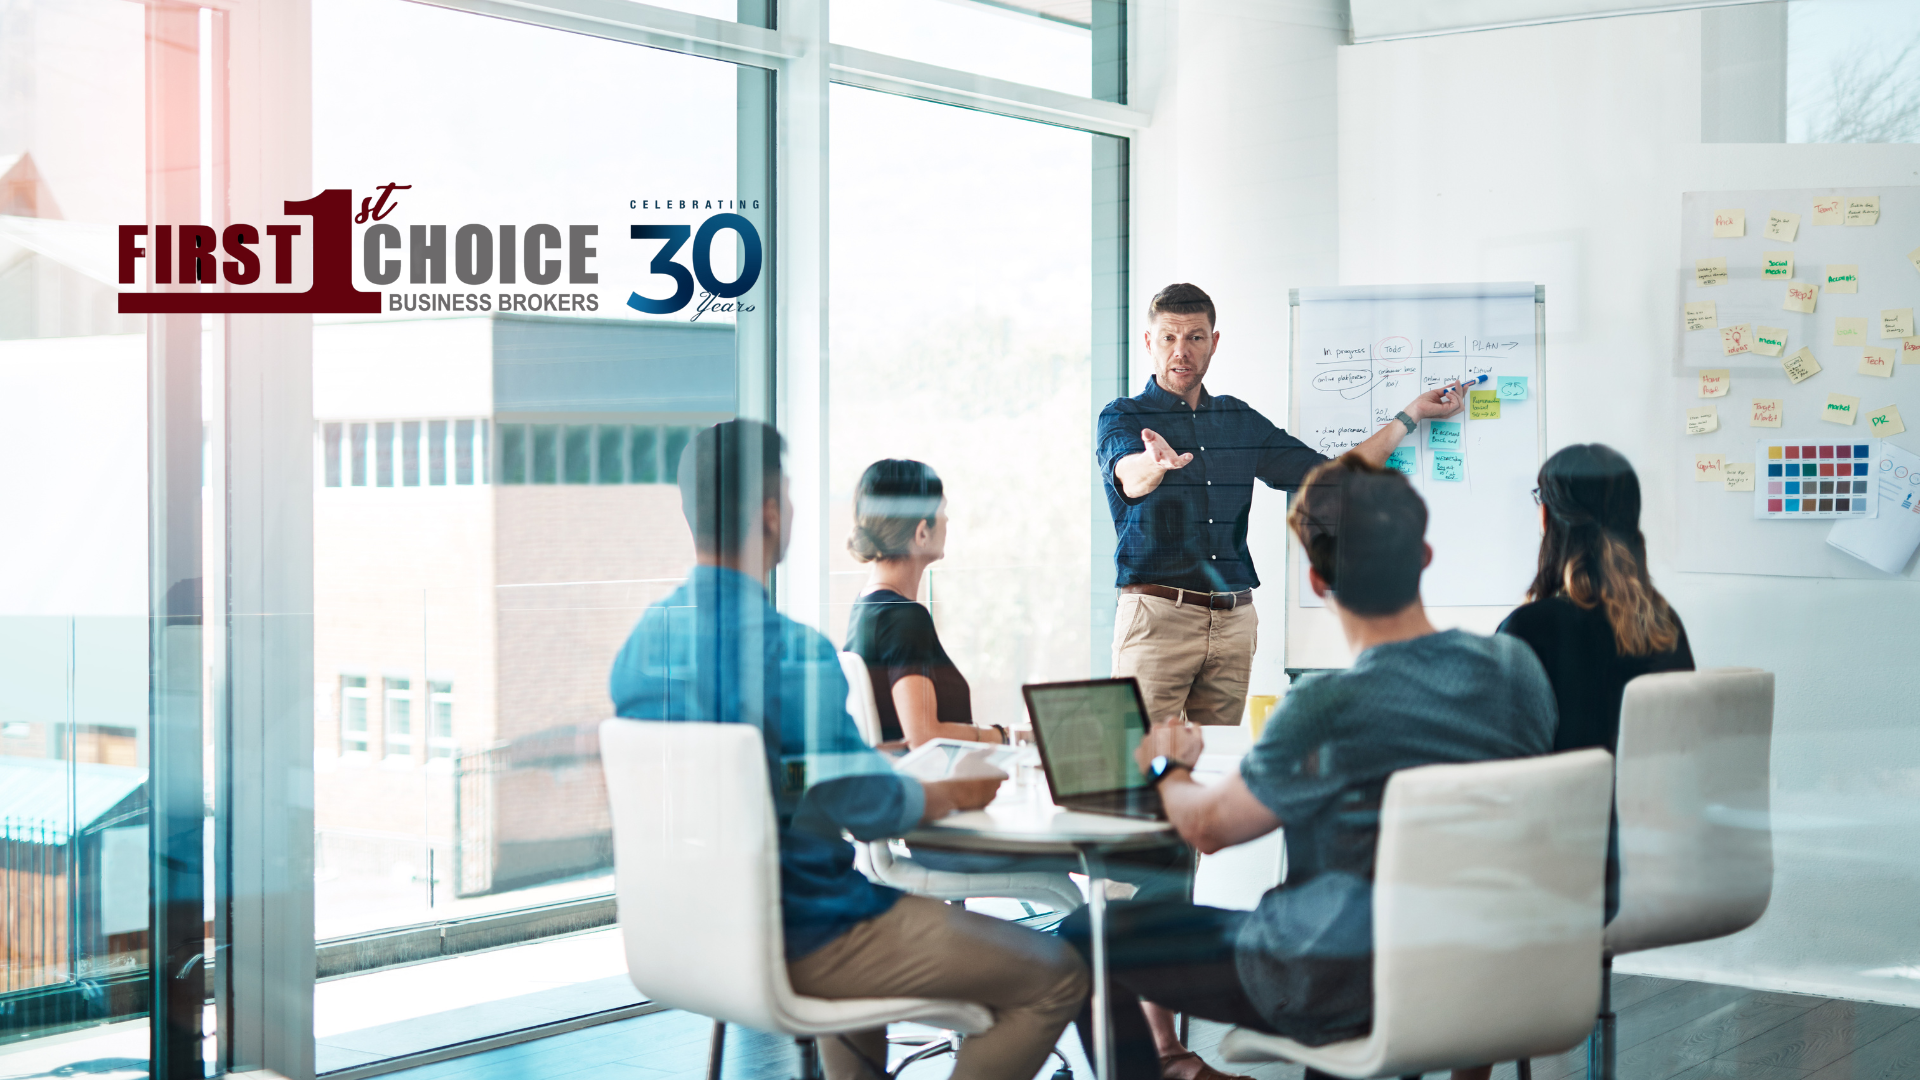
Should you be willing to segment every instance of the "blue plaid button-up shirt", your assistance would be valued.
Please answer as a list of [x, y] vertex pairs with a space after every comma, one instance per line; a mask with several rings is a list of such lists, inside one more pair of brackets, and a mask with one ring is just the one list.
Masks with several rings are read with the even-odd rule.
[[[1101, 412], [1096, 434], [1096, 454], [1117, 532], [1117, 585], [1156, 584], [1198, 591], [1236, 591], [1260, 585], [1246, 543], [1254, 479], [1287, 491], [1295, 490], [1311, 469], [1327, 459], [1235, 397], [1202, 394], [1197, 411], [1149, 377], [1147, 387], [1135, 397], [1116, 399]], [[1125, 497], [1113, 471], [1119, 459], [1142, 451], [1141, 430], [1151, 428], [1179, 452], [1195, 455], [1184, 468], [1169, 471], [1155, 490], [1138, 500]]]

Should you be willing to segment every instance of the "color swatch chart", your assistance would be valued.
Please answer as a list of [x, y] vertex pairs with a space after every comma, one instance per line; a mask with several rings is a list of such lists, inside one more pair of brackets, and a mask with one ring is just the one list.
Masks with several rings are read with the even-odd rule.
[[1783, 443], [1762, 440], [1756, 448], [1757, 460], [1765, 465], [1765, 478], [1755, 486], [1755, 516], [1759, 519], [1876, 517], [1877, 478], [1870, 468], [1871, 447], [1867, 444]]

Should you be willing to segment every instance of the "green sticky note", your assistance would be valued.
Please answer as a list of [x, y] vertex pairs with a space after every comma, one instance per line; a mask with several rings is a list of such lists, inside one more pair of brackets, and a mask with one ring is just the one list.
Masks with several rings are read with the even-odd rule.
[[1497, 391], [1471, 391], [1470, 397], [1469, 415], [1471, 419], [1499, 419], [1501, 415], [1500, 399]]
[[1393, 469], [1409, 477], [1417, 476], [1417, 451], [1412, 447], [1403, 446], [1395, 449], [1385, 463], [1387, 468]]
[[1464, 454], [1453, 451], [1435, 451], [1431, 454], [1432, 462], [1432, 478], [1437, 481], [1461, 482], [1465, 480]]
[[1455, 421], [1430, 421], [1428, 446], [1435, 449], [1444, 448], [1457, 448], [1461, 447], [1460, 423]]
[[1525, 400], [1528, 396], [1528, 382], [1527, 377], [1508, 376], [1500, 376], [1498, 380], [1498, 398], [1504, 401], [1515, 400]]

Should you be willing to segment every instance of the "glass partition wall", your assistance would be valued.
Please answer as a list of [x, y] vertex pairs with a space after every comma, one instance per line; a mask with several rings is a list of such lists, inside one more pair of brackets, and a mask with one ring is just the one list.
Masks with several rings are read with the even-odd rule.
[[[647, 1009], [628, 980], [611, 897], [611, 845], [596, 739], [611, 658], [645, 607], [678, 585], [693, 554], [673, 479], [691, 432], [734, 415], [777, 421], [789, 439], [802, 538], [776, 580], [781, 604], [834, 636], [844, 622], [846, 489], [870, 456], [923, 456], [951, 475], [969, 549], [933, 597], [958, 655], [999, 710], [1028, 678], [1079, 675], [1101, 651], [1085, 600], [1100, 566], [1083, 443], [1119, 367], [1097, 295], [1124, 289], [1124, 150], [1117, 231], [1090, 192], [1142, 118], [1119, 104], [1124, 6], [1095, 0], [1090, 21], [1006, 5], [943, 13], [805, 0], [693, 0], [583, 18], [562, 2], [512, 21], [401, 0], [319, 0], [309, 12], [246, 0], [207, 6], [27, 0], [0, 14], [11, 94], [0, 107], [0, 372], [16, 461], [0, 495], [35, 525], [0, 540], [31, 573], [0, 584], [0, 664], [12, 688], [0, 725], [0, 1051], [33, 1073], [192, 1077], [259, 1068], [345, 1080]], [[949, 190], [911, 207], [885, 191], [929, 179], [884, 149], [890, 125], [919, 129], [925, 148], [1018, 147], [1041, 211], [996, 224], [983, 215], [946, 272], [907, 290], [885, 270], [928, 266]], [[1046, 428], [1033, 478], [1003, 486], [969, 462], [964, 425], [912, 422], [1009, 361], [1028, 369], [1034, 401], [970, 416], [1009, 435]], [[916, 55], [928, 27], [954, 15], [1025, 42], [983, 93], [963, 57]], [[996, 242], [1024, 242], [1037, 257], [990, 289]], [[1035, 591], [1011, 608], [988, 597], [1009, 573]]]

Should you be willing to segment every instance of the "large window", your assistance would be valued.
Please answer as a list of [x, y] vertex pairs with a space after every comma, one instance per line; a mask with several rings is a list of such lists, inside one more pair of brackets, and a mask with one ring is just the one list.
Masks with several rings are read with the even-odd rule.
[[927, 592], [944, 644], [971, 684], [976, 720], [985, 723], [1019, 723], [1023, 682], [1088, 677], [1091, 651], [1088, 596], [1093, 575], [1091, 538], [1092, 139], [1089, 134], [838, 86], [833, 90], [830, 463], [833, 606], [822, 629], [842, 640], [848, 606], [867, 573], [847, 555], [843, 543], [852, 523], [851, 493], [864, 467], [880, 458], [916, 458], [933, 466], [945, 482], [951, 522], [946, 559], [931, 568]]
[[[618, 973], [618, 931], [601, 929], [594, 963], [520, 961], [422, 990], [433, 972], [386, 972], [388, 943], [418, 932], [440, 949], [437, 924], [559, 904], [580, 904], [554, 925], [602, 927], [611, 919], [611, 829], [596, 747], [612, 658], [644, 607], [673, 588], [693, 556], [671, 481], [691, 430], [734, 415], [739, 368], [735, 311], [692, 297], [679, 309], [666, 302], [676, 283], [648, 265], [663, 245], [630, 237], [634, 224], [696, 229], [723, 212], [731, 230], [678, 261], [722, 282], [742, 276], [742, 219], [768, 227], [772, 193], [735, 168], [740, 71], [728, 64], [392, 0], [332, 0], [314, 7], [315, 186], [348, 188], [377, 204], [355, 228], [354, 271], [360, 286], [387, 297], [378, 316], [319, 316], [313, 329], [315, 670], [341, 672], [338, 703], [315, 703], [315, 911], [321, 958], [314, 1024], [322, 1073], [486, 1033], [637, 1001]], [[524, 81], [475, 76], [477, 72], [566, 72], [531, 95]], [[487, 939], [496, 945], [554, 931], [526, 917]], [[465, 958], [439, 975], [499, 961]], [[766, 303], [763, 284], [740, 301]]]

